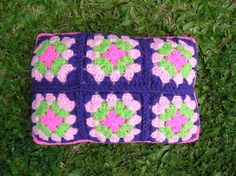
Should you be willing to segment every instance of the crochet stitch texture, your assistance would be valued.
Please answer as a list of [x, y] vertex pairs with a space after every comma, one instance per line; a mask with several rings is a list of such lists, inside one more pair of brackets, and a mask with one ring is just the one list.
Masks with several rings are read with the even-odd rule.
[[83, 142], [112, 143], [138, 142], [165, 143], [163, 144], [195, 142], [199, 137], [200, 127], [199, 111], [194, 89], [195, 85], [197, 66], [197, 46], [195, 40], [189, 37], [153, 37], [147, 38], [131, 37], [123, 35], [97, 34], [85, 32], [81, 33], [47, 34], [39, 34], [36, 43], [36, 48], [33, 54], [31, 65], [33, 90], [32, 99], [32, 135], [35, 142], [39, 144], [53, 145], [72, 144]]

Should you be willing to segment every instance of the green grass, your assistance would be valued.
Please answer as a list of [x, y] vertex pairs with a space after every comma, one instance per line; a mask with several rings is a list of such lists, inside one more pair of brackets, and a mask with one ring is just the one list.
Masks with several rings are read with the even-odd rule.
[[[3, 0], [0, 4], [0, 128], [0, 174], [5, 176], [12, 175], [34, 175], [38, 176], [53, 175], [113, 175], [117, 176], [136, 175], [168, 175], [212, 175], [216, 176], [227, 175], [231, 176], [236, 175], [236, 44], [236, 3], [232, 1], [215, 0], [209, 1], [205, 0], [183, 1], [139, 0], [135, 1], [115, 0], [108, 1], [94, 0], [83, 0], [79, 1], [71, 0], [44, 0], [40, 1], [22, 0], [13, 0], [9, 1]], [[83, 31], [113, 33], [142, 36], [186, 35], [194, 37], [199, 45], [199, 63], [196, 89], [199, 100], [201, 119], [201, 136], [199, 141], [193, 144], [177, 145], [131, 144], [106, 145], [86, 144], [58, 147], [42, 146], [34, 144], [31, 137], [30, 100], [31, 95], [30, 62], [36, 35], [42, 32], [70, 32], [72, 31]]]

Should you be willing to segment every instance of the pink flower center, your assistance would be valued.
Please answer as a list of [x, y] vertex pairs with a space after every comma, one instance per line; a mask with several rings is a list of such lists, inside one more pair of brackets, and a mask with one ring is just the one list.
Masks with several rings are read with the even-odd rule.
[[178, 112], [176, 112], [175, 116], [171, 119], [168, 121], [167, 121], [166, 125], [172, 128], [173, 132], [176, 133], [180, 131], [183, 125], [187, 122], [187, 118], [183, 116], [183, 115]]
[[103, 57], [107, 58], [114, 66], [116, 66], [118, 61], [122, 58], [126, 56], [126, 55], [125, 51], [121, 50], [122, 49], [117, 48], [115, 44], [112, 44], [104, 54], [103, 52]]
[[56, 127], [62, 123], [62, 119], [60, 117], [56, 116], [56, 114], [50, 109], [49, 109], [46, 114], [47, 115], [45, 115], [40, 118], [40, 122], [48, 127], [51, 131], [55, 131]]
[[124, 119], [117, 115], [114, 111], [110, 111], [106, 118], [101, 122], [103, 125], [111, 129], [113, 133], [114, 132], [117, 132], [119, 130], [120, 126], [124, 124], [125, 123], [125, 119]]
[[44, 53], [40, 56], [40, 60], [45, 63], [45, 64], [47, 68], [51, 68], [51, 66], [54, 60], [58, 58], [59, 57], [59, 53], [56, 52], [54, 47], [53, 46], [49, 46]]
[[166, 59], [172, 63], [177, 71], [179, 71], [187, 62], [186, 58], [180, 54], [180, 52], [178, 50], [174, 49], [172, 53], [167, 56]]

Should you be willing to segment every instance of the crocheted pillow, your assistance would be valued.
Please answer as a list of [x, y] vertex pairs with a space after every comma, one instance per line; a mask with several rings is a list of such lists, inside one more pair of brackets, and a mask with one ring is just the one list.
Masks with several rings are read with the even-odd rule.
[[36, 46], [31, 63], [33, 92], [32, 97], [32, 135], [35, 142], [39, 144], [55, 145], [72, 144], [83, 142], [114, 143], [137, 142], [163, 143], [167, 144], [174, 143], [186, 143], [195, 141], [199, 138], [200, 124], [198, 107], [194, 89], [195, 85], [197, 66], [197, 48], [195, 40], [189, 37], [161, 37], [143, 38], [120, 35], [85, 33], [65, 33], [63, 34], [41, 34], [37, 36]]

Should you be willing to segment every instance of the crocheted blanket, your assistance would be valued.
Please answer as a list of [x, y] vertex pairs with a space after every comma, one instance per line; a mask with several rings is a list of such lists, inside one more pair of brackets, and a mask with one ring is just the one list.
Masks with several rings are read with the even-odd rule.
[[200, 126], [199, 112], [195, 92], [195, 85], [197, 66], [197, 46], [195, 40], [189, 37], [155, 37], [147, 38], [131, 37], [123, 35], [85, 33], [41, 34], [37, 35], [36, 48], [33, 53], [31, 66], [32, 76], [32, 134], [34, 141], [38, 144], [54, 145], [73, 144], [83, 142], [110, 143], [143, 142], [171, 144], [169, 143], [183, 143], [194, 142], [199, 138]]

